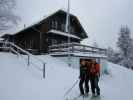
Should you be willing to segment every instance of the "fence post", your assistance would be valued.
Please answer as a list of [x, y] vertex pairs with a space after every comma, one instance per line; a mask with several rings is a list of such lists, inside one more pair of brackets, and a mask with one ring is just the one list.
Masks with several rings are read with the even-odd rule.
[[74, 53], [74, 44], [72, 42], [72, 53]]
[[30, 63], [30, 56], [28, 54], [28, 62], [27, 64], [29, 67]]
[[86, 47], [84, 46], [83, 45], [83, 50], [81, 51], [85, 52]]
[[11, 45], [9, 43], [9, 51], [11, 54]]
[[46, 75], [45, 70], [45, 63], [43, 63], [43, 78], [45, 78], [45, 73]]

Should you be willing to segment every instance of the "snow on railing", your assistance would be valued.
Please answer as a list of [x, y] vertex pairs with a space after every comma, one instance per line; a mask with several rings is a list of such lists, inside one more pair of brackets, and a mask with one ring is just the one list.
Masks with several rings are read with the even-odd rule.
[[[19, 57], [20, 53], [26, 55], [27, 55], [27, 64], [29, 67], [31, 63], [37, 70], [42, 71], [43, 71], [43, 78], [45, 78], [45, 67], [46, 63], [42, 60], [35, 56], [23, 49], [13, 43], [9, 42], [0, 41], [0, 50], [2, 51], [6, 51], [4, 50], [11, 52], [12, 52], [18, 55]], [[39, 67], [42, 66], [44, 67]]]
[[49, 51], [50, 53], [63, 52], [67, 52], [69, 48], [70, 52], [74, 53], [75, 52], [83, 52], [88, 53], [86, 52], [91, 53], [105, 54], [106, 56], [106, 49], [99, 48], [91, 46], [84, 45], [77, 43], [62, 43], [64, 44], [60, 44], [49, 46]]

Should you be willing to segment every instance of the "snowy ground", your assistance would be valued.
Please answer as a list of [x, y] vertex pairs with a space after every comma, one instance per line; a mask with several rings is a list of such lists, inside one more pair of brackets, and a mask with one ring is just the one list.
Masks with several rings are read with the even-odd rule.
[[[79, 74], [77, 69], [75, 69], [69, 68], [65, 62], [60, 62], [60, 60], [53, 58], [50, 56], [38, 56], [38, 57], [46, 62], [47, 62], [46, 67], [46, 77], [44, 80], [42, 77], [42, 71], [35, 69], [35, 67], [31, 65], [32, 66], [27, 66], [27, 62], [23, 59], [12, 54], [6, 53], [0, 53], [0, 100], [64, 100], [67, 98], [71, 98], [75, 97], [79, 95], [78, 84], [74, 87], [72, 91], [66, 96], [64, 97], [65, 92], [69, 89], [78, 78]], [[132, 96], [133, 88], [133, 71], [131, 71], [127, 69], [117, 65], [111, 63], [107, 63], [109, 64], [109, 68], [111, 72], [111, 75], [105, 76], [105, 75], [101, 77], [100, 81], [101, 93], [102, 96], [101, 100], [133, 100], [133, 94]], [[88, 100], [88, 98], [85, 99]]]

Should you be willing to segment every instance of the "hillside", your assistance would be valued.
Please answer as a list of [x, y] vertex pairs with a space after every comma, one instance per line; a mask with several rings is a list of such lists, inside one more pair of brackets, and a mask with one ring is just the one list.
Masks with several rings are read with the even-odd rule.
[[[60, 60], [53, 58], [50, 56], [36, 56], [46, 62], [47, 62], [46, 67], [46, 77], [44, 80], [42, 77], [42, 71], [40, 71], [34, 68], [34, 66], [27, 66], [27, 61], [22, 58], [12, 54], [6, 53], [0, 53], [0, 100], [64, 100], [67, 98], [72, 98], [79, 95], [78, 84], [74, 87], [72, 91], [65, 97], [64, 96], [65, 92], [69, 89], [78, 78], [79, 70], [68, 67], [66, 63], [64, 62], [60, 62]], [[133, 88], [133, 72], [127, 69], [117, 65], [108, 62], [109, 68], [111, 74], [107, 76], [107, 75], [102, 76], [100, 80], [101, 93], [103, 98], [101, 99], [104, 100], [133, 100], [133, 94], [132, 96]]]

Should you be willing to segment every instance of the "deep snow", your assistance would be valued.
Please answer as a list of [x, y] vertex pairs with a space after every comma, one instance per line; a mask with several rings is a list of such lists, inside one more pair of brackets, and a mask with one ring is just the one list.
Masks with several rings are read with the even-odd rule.
[[[66, 96], [64, 97], [65, 92], [69, 89], [78, 78], [80, 72], [76, 69], [70, 68], [66, 63], [52, 57], [48, 55], [46, 56], [36, 56], [46, 62], [47, 62], [46, 67], [46, 77], [44, 80], [42, 76], [42, 71], [34, 68], [36, 67], [32, 65], [28, 66], [27, 65], [27, 61], [24, 59], [15, 55], [7, 53], [0, 53], [0, 100], [64, 100], [67, 98], [72, 98], [79, 95], [78, 84], [74, 87], [72, 91]], [[100, 100], [133, 100], [133, 94], [132, 96], [133, 88], [133, 73], [132, 71], [125, 68], [108, 62], [108, 66], [111, 74], [109, 75], [103, 75], [100, 80], [101, 94], [104, 97]], [[88, 100], [88, 98], [85, 99]]]

